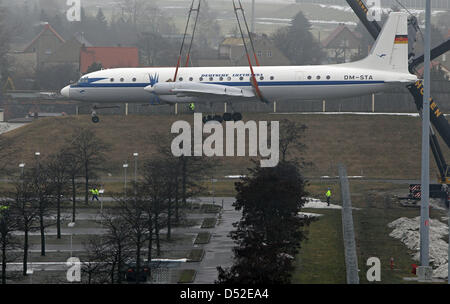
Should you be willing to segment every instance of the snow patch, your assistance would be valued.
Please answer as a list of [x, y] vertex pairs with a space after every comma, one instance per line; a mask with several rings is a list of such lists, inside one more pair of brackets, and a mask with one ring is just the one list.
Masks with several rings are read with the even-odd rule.
[[[429, 253], [430, 259], [430, 263], [433, 268], [433, 277], [445, 279], [448, 275], [448, 244], [444, 239], [448, 237], [448, 226], [436, 219], [430, 219], [430, 249]], [[416, 251], [413, 255], [413, 259], [419, 261], [420, 259], [420, 234], [419, 230], [420, 226], [420, 217], [413, 218], [413, 219], [402, 217], [388, 224], [389, 229], [390, 228], [394, 230], [388, 236], [399, 240], [407, 246], [411, 250]]]
[[299, 211], [298, 216], [303, 219], [313, 218], [317, 218], [323, 216], [323, 214], [313, 213], [300, 212]]
[[18, 128], [24, 126], [24, 124], [20, 123], [2, 123], [4, 122], [0, 123], [0, 134], [3, 134]]
[[304, 206], [301, 208], [318, 209], [342, 209], [342, 207], [338, 205], [332, 204], [331, 203], [329, 207], [327, 204], [327, 203], [322, 201], [318, 199], [310, 198], [306, 198], [306, 202]]

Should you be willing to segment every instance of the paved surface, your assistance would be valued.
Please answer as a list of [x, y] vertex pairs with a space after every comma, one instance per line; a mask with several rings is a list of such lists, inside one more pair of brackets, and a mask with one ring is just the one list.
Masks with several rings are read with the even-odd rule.
[[[211, 239], [209, 244], [198, 246], [206, 251], [203, 260], [197, 263], [187, 263], [180, 266], [180, 269], [193, 269], [197, 271], [197, 274], [194, 283], [197, 284], [212, 284], [216, 280], [218, 275], [217, 268], [219, 266], [226, 268], [231, 266], [233, 261], [233, 254], [232, 249], [235, 245], [232, 239], [227, 235], [235, 228], [231, 225], [241, 219], [241, 212], [236, 211], [232, 205], [236, 198], [228, 197], [215, 198], [216, 203], [222, 204], [222, 199], [224, 203], [223, 210], [215, 228], [211, 229], [200, 229], [203, 231], [208, 231], [212, 234]], [[207, 202], [212, 203], [212, 198], [202, 198], [202, 202]]]
[[349, 186], [346, 170], [344, 165], [340, 164], [338, 167], [339, 171], [342, 200], [343, 204], [342, 213], [343, 237], [344, 241], [344, 248], [345, 254], [346, 270], [347, 284], [359, 284], [358, 265], [354, 230], [352, 214], [352, 209]]
[[[172, 230], [173, 235], [185, 235], [183, 240], [171, 243], [165, 243], [162, 247], [163, 251], [170, 252], [170, 256], [178, 257], [182, 257], [193, 248], [204, 248], [205, 254], [201, 262], [180, 263], [174, 268], [177, 272], [182, 269], [195, 269], [197, 273], [194, 283], [203, 284], [212, 284], [217, 278], [218, 273], [216, 267], [221, 266], [224, 268], [231, 267], [233, 255], [232, 249], [235, 244], [228, 235], [234, 228], [232, 224], [240, 220], [242, 214], [236, 211], [232, 205], [236, 199], [230, 197], [216, 197], [214, 200], [215, 204], [222, 205], [223, 200], [223, 211], [217, 215], [218, 219], [216, 227], [209, 229], [202, 229], [200, 224], [190, 227], [177, 227]], [[49, 253], [66, 253], [70, 252], [70, 239], [66, 236], [72, 235], [99, 235], [105, 233], [106, 229], [102, 228], [85, 228], [81, 227], [69, 228], [62, 226], [62, 235], [68, 240], [62, 244], [46, 244], [46, 251]], [[53, 262], [44, 262], [30, 263], [29, 268], [38, 271], [67, 271], [67, 264], [63, 261], [57, 261]], [[211, 233], [210, 243], [203, 245], [193, 245], [197, 234], [206, 231]], [[92, 209], [90, 210], [83, 210], [77, 214], [77, 220], [92, 220], [96, 219], [96, 212]], [[187, 219], [202, 219], [215, 216], [215, 214], [192, 213], [187, 215]], [[72, 248], [74, 255], [85, 250], [83, 244], [73, 243]], [[22, 264], [18, 261], [15, 263], [8, 264], [8, 270], [22, 270]], [[213, 204], [213, 198], [207, 197], [200, 197], [195, 202]], [[36, 253], [40, 252], [40, 243], [30, 245], [30, 251]], [[56, 228], [46, 228], [46, 236], [52, 236], [56, 235]], [[173, 275], [171, 283], [176, 283], [179, 277]], [[30, 233], [31, 236], [40, 236], [39, 231]], [[63, 213], [63, 216], [70, 216], [70, 213]], [[17, 235], [23, 235], [23, 232], [17, 232]], [[167, 229], [164, 229], [160, 232], [165, 233]]]

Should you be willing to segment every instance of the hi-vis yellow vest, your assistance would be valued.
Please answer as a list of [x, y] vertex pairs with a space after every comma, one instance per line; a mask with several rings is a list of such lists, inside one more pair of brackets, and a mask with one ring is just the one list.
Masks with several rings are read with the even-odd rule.
[[331, 192], [329, 189], [326, 193], [327, 198], [328, 197], [331, 197]]

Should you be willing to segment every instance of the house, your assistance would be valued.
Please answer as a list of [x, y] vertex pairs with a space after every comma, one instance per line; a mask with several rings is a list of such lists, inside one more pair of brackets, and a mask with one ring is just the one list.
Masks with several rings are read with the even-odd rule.
[[62, 36], [58, 34], [50, 24], [46, 23], [43, 30], [39, 33], [23, 51], [23, 53], [36, 53], [36, 58], [37, 68], [41, 67], [47, 59], [53, 55], [65, 42]]
[[81, 74], [86, 74], [89, 67], [95, 63], [100, 63], [104, 69], [110, 68], [131, 67], [139, 67], [139, 52], [138, 48], [134, 47], [82, 47], [80, 51], [80, 70]]
[[43, 60], [42, 65], [48, 66], [61, 65], [65, 65], [69, 64], [74, 66], [78, 71], [80, 60], [80, 52], [83, 47], [92, 47], [91, 43], [85, 39], [83, 33], [76, 33], [71, 39], [67, 41], [63, 44], [51, 55], [44, 61]]
[[[204, 59], [197, 62], [198, 66], [244, 66], [248, 65], [248, 62], [243, 41], [242, 38], [228, 37], [219, 45], [218, 56], [217, 58]], [[260, 65], [267, 66], [282, 66], [289, 65], [290, 63], [289, 59], [281, 52], [271, 39], [269, 39], [265, 34], [260, 36], [256, 36], [253, 40], [257, 57]], [[251, 44], [249, 39], [246, 39], [246, 43], [249, 48], [251, 48]]]
[[351, 61], [352, 57], [360, 55], [362, 50], [361, 41], [360, 37], [355, 33], [349, 29], [346, 25], [340, 24], [322, 43], [322, 45], [327, 54], [327, 56], [329, 63], [342, 63]]

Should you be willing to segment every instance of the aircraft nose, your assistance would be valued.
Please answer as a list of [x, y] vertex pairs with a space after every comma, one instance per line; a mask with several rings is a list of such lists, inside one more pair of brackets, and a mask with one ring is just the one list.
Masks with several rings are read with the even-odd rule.
[[70, 86], [68, 86], [64, 87], [61, 91], [61, 95], [68, 98], [70, 97]]

